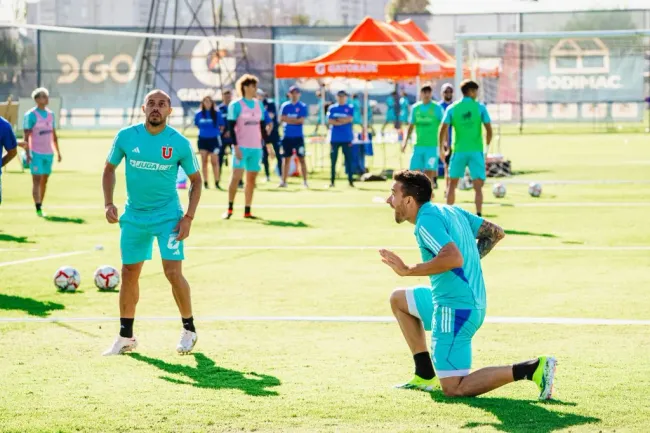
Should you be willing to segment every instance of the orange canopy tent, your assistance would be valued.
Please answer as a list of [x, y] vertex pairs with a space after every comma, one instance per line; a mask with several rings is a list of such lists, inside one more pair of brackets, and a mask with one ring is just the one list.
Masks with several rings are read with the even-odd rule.
[[442, 63], [448, 66], [455, 66], [455, 58], [449, 54], [442, 48], [439, 45], [432, 43], [424, 31], [411, 19], [408, 19], [400, 21], [391, 21], [390, 25], [408, 34], [413, 40], [425, 43], [422, 47], [431, 55]]
[[[455, 64], [444, 64], [436, 57], [416, 46], [415, 41], [406, 31], [386, 23], [380, 22], [368, 17], [363, 20], [338, 47], [328, 53], [311, 60], [289, 64], [276, 64], [275, 69], [275, 79], [341, 77], [363, 79], [363, 80], [392, 79], [396, 80], [419, 77], [434, 78], [455, 76]], [[377, 45], [354, 45], [354, 43], [372, 43]], [[409, 42], [404, 45], [395, 45], [395, 42]]]

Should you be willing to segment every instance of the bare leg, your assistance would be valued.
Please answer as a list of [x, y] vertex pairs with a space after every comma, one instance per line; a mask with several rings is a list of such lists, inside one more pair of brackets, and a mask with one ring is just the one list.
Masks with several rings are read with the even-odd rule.
[[291, 161], [291, 155], [287, 157], [286, 154], [283, 161], [282, 180], [282, 182], [286, 184], [290, 167]]
[[475, 179], [474, 181], [473, 179], [473, 186], [475, 193], [475, 200], [476, 210], [478, 214], [481, 214], [482, 212], [483, 197], [483, 193], [482, 189], [484, 184], [484, 181], [479, 179]]
[[449, 180], [449, 188], [447, 192], [447, 204], [449, 205], [453, 205], [455, 201], [455, 193], [459, 180], [458, 178], [453, 178]]
[[43, 175], [41, 176], [40, 177], [40, 198], [39, 203], [43, 203], [46, 190], [47, 184], [49, 177], [49, 175]]
[[256, 183], [256, 178], [259, 172], [246, 172], [245, 193], [245, 206], [252, 206], [253, 195]]
[[228, 191], [229, 198], [229, 202], [234, 202], [235, 198], [238, 188], [239, 183], [243, 177], [244, 171], [243, 169], [233, 169]]
[[33, 199], [35, 204], [41, 203], [41, 195], [40, 191], [41, 179], [42, 175], [33, 175], [32, 178], [33, 182], [32, 193]]
[[[211, 153], [210, 156], [210, 162], [212, 166], [213, 173], [215, 182], [218, 182], [220, 177], [220, 168], [218, 158], [218, 153]], [[204, 181], [207, 182], [207, 177], [204, 177]]]
[[120, 318], [134, 318], [137, 304], [139, 299], [139, 278], [144, 262], [140, 262], [135, 264], [124, 264], [122, 267], [122, 281], [119, 296]]
[[512, 366], [502, 366], [498, 367], [487, 367], [476, 371], [464, 377], [451, 377], [440, 379], [441, 386], [445, 395], [452, 397], [469, 397], [483, 394], [505, 385], [514, 381]]
[[308, 174], [307, 171], [307, 166], [306, 162], [305, 157], [299, 157], [300, 162], [301, 166], [301, 170], [303, 175], [303, 179], [306, 186], [307, 183]]
[[182, 261], [163, 260], [162, 262], [165, 275], [172, 287], [172, 292], [182, 318], [188, 318], [192, 317], [192, 312], [190, 288], [189, 284], [182, 274]]
[[405, 290], [403, 289], [397, 289], [391, 294], [390, 301], [392, 311], [397, 320], [403, 335], [413, 355], [428, 351], [426, 343], [426, 335], [421, 320], [409, 313]]
[[202, 172], [204, 183], [206, 186], [208, 183], [209, 176], [208, 169], [208, 158], [209, 152], [206, 150], [200, 150], [201, 164], [202, 168]]

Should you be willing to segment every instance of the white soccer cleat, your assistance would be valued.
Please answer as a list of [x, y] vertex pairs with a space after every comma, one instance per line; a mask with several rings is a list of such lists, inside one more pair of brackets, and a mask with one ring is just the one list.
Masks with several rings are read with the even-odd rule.
[[137, 348], [137, 341], [135, 337], [129, 338], [118, 336], [113, 344], [111, 348], [103, 352], [103, 356], [108, 356], [124, 354], [124, 353], [132, 351]]
[[182, 334], [181, 332], [180, 340], [178, 344], [176, 349], [179, 354], [187, 354], [191, 352], [195, 345], [198, 339], [197, 333], [183, 329]]

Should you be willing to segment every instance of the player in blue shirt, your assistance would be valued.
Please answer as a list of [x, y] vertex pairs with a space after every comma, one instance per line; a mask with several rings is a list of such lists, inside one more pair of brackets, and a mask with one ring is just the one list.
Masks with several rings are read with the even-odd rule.
[[[539, 399], [550, 399], [552, 395], [556, 362], [555, 358], [545, 356], [509, 366], [484, 368], [470, 373], [472, 362], [472, 338], [485, 319], [486, 296], [480, 259], [486, 256], [504, 236], [504, 231], [498, 226], [458, 207], [431, 203], [432, 187], [429, 177], [420, 172], [404, 170], [395, 174], [391, 194], [386, 202], [394, 209], [394, 217], [397, 224], [407, 221], [415, 225], [414, 233], [421, 253], [422, 263], [408, 266], [399, 256], [389, 250], [380, 250], [381, 260], [400, 276], [429, 277], [432, 286], [396, 290], [391, 297], [391, 306], [413, 355], [415, 366], [414, 378], [399, 388], [430, 391], [439, 386], [447, 396], [477, 396], [517, 380], [527, 379], [536, 382], [540, 392]], [[427, 350], [425, 330], [432, 330], [431, 358]]]
[[[448, 135], [448, 140], [443, 150], [447, 151], [441, 155], [441, 158], [444, 154], [444, 162], [445, 160], [444, 169], [444, 173], [446, 184], [445, 195], [446, 197], [450, 182], [448, 170], [452, 152], [452, 131], [450, 127]], [[453, 104], [453, 98], [454, 90], [453, 85], [446, 83], [441, 86], [441, 90], [442, 100], [439, 101], [439, 105], [444, 109], [442, 110], [446, 112], [447, 108]]]
[[303, 125], [308, 113], [307, 105], [300, 101], [301, 92], [297, 86], [291, 86], [289, 93], [291, 99], [283, 104], [281, 108], [281, 120], [284, 125], [282, 144], [282, 150], [285, 157], [280, 187], [286, 187], [289, 169], [290, 169], [291, 157], [295, 151], [299, 159], [303, 178], [303, 186], [308, 189], [307, 176], [307, 168], [305, 158], [305, 146]]
[[219, 184], [220, 172], [220, 168], [218, 158], [222, 146], [221, 139], [221, 134], [225, 126], [225, 121], [220, 111], [216, 110], [214, 102], [210, 96], [206, 96], [201, 103], [200, 110], [196, 113], [194, 121], [195, 126], [199, 129], [198, 140], [198, 147], [201, 158], [201, 163], [204, 183], [204, 187], [208, 189], [208, 158], [212, 167], [215, 181], [215, 188], [221, 189]]
[[328, 110], [328, 122], [331, 126], [331, 134], [330, 138], [331, 146], [331, 178], [330, 189], [335, 186], [336, 167], [339, 149], [343, 152], [346, 170], [350, 187], [354, 187], [351, 160], [351, 149], [353, 138], [353, 119], [354, 109], [353, 105], [347, 102], [348, 96], [346, 91], [342, 90], [337, 93], [337, 103], [331, 105]]
[[[197, 337], [193, 319], [189, 285], [182, 273], [183, 242], [188, 236], [199, 203], [202, 186], [198, 163], [189, 141], [180, 132], [166, 124], [167, 117], [171, 114], [170, 97], [162, 90], [154, 90], [146, 95], [142, 108], [146, 119], [145, 123], [127, 127], [118, 132], [106, 162], [102, 180], [104, 194], [106, 219], [111, 225], [119, 222], [121, 231], [120, 245], [123, 265], [119, 304], [121, 329], [112, 347], [107, 350], [103, 355], [115, 355], [134, 350], [138, 344], [133, 334], [133, 323], [139, 295], [139, 277], [145, 260], [151, 260], [153, 241], [156, 237], [160, 252], [164, 273], [171, 285], [173, 294], [181, 315], [183, 330], [176, 350], [180, 353], [189, 353], [196, 343]], [[122, 159], [126, 159], [125, 168], [127, 199], [124, 213], [119, 217], [113, 198], [116, 179], [115, 171]], [[183, 168], [190, 181], [188, 210], [184, 215], [176, 188], [176, 180], [179, 167]]]
[[272, 159], [274, 155], [278, 163], [276, 168], [278, 176], [281, 177], [282, 166], [281, 164], [279, 126], [277, 108], [274, 100], [269, 98], [266, 92], [261, 89], [257, 89], [257, 94], [264, 107], [265, 115], [264, 117], [265, 125], [270, 125], [268, 129], [268, 135], [266, 139], [266, 144], [270, 144], [273, 150], [273, 154], [269, 153], [269, 149], [267, 146], [263, 146], [263, 158], [262, 162], [264, 167], [267, 182], [270, 182], [270, 168], [269, 159]]
[[[17, 154], [17, 141], [11, 125], [7, 120], [0, 116], [0, 155], [2, 158], [2, 162], [0, 168], [0, 205], [2, 202], [2, 167], [6, 166]], [[2, 157], [3, 150], [7, 153]]]
[[382, 136], [384, 134], [385, 128], [391, 122], [394, 126], [398, 121], [399, 101], [398, 95], [396, 91], [393, 91], [386, 99], [387, 108], [385, 121], [382, 127], [381, 132]]

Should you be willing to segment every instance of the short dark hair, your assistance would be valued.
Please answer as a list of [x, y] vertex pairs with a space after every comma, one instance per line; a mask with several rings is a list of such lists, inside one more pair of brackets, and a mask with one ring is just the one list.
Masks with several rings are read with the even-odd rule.
[[474, 81], [469, 79], [461, 82], [460, 88], [463, 95], [465, 96], [468, 94], [470, 90], [477, 90], [479, 89], [479, 85]]
[[427, 84], [426, 84], [422, 86], [420, 90], [422, 92], [432, 92], [433, 90], [431, 85]]
[[240, 93], [240, 95], [243, 99], [244, 95], [244, 87], [247, 87], [251, 85], [257, 85], [259, 81], [258, 78], [251, 74], [245, 74], [241, 76], [237, 82], [237, 89]]
[[394, 174], [393, 178], [396, 182], [400, 182], [403, 196], [410, 196], [414, 198], [419, 206], [431, 201], [432, 194], [433, 192], [431, 180], [422, 172], [407, 170], [401, 170]]

